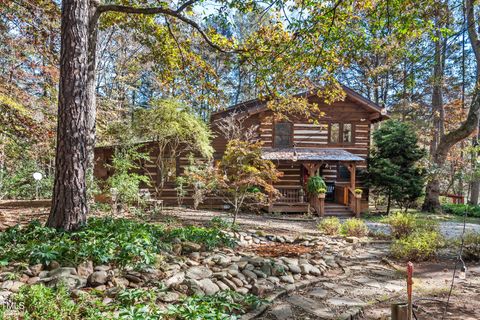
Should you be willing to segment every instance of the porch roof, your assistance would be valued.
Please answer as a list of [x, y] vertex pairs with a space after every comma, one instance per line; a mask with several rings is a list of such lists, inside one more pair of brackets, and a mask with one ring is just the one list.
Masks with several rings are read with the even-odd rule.
[[294, 152], [296, 153], [296, 157], [298, 161], [364, 161], [365, 159], [361, 157], [342, 149], [324, 149], [302, 148], [262, 148], [262, 158], [268, 160], [294, 160]]

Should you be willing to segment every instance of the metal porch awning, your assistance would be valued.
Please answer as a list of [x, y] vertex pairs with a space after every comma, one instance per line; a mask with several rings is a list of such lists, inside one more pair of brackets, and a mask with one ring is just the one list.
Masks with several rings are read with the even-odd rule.
[[361, 157], [342, 149], [333, 149], [327, 148], [323, 149], [307, 148], [262, 148], [262, 158], [268, 160], [276, 160], [319, 161], [364, 161], [365, 159]]

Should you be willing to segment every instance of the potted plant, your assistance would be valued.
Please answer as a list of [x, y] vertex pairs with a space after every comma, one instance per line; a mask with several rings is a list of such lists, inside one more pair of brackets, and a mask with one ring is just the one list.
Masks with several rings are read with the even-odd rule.
[[363, 191], [362, 189], [356, 188], [354, 191], [355, 195], [357, 198], [361, 198]]
[[316, 191], [318, 191], [318, 198], [322, 198], [324, 199], [326, 195], [327, 189], [325, 188], [320, 188]]
[[314, 196], [316, 196], [320, 198], [325, 198], [325, 195], [327, 190], [326, 185], [322, 177], [318, 176], [313, 176], [308, 179], [307, 184], [307, 191]]

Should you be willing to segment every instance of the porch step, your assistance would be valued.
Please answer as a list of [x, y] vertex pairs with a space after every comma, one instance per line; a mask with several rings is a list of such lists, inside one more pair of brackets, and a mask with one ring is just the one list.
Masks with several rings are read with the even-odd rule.
[[328, 216], [346, 217], [350, 217], [354, 216], [354, 214], [349, 207], [341, 204], [331, 203], [326, 203], [325, 206], [325, 215]]
[[[298, 213], [307, 212], [308, 208], [308, 203], [280, 203], [278, 202], [273, 205], [272, 212], [291, 213]], [[325, 203], [325, 216], [349, 217], [353, 217], [354, 213], [350, 209], [350, 208], [344, 205], [340, 204], [330, 203]]]

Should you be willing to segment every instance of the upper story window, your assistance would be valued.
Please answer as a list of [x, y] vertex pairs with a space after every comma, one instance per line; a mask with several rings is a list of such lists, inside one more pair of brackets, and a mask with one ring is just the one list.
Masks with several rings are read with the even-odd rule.
[[330, 123], [329, 128], [329, 143], [336, 144], [344, 144], [353, 143], [354, 138], [353, 133], [354, 129], [354, 125], [350, 123]]
[[289, 148], [293, 146], [293, 127], [292, 123], [288, 122], [276, 122], [274, 125], [274, 147], [279, 148]]

